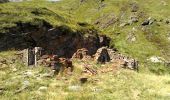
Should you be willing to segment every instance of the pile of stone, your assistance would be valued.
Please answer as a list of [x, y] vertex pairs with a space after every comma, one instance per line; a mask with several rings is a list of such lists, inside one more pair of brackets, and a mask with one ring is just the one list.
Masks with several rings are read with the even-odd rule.
[[[29, 67], [31, 65], [35, 66], [40, 65], [44, 66], [49, 67], [54, 71], [54, 74], [72, 74], [74, 68], [71, 59], [73, 59], [78, 59], [86, 61], [92, 61], [103, 64], [109, 63], [112, 67], [111, 68], [112, 71], [114, 68], [121, 67], [126, 68], [134, 70], [138, 70], [138, 61], [129, 57], [123, 55], [114, 50], [107, 47], [102, 47], [98, 49], [94, 55], [90, 55], [88, 50], [85, 48], [79, 49], [73, 54], [72, 58], [70, 59], [68, 58], [60, 58], [62, 57], [54, 54], [43, 54], [42, 48], [38, 47], [34, 47], [36, 48], [29, 48], [23, 51], [25, 52], [22, 53], [22, 57], [24, 61]], [[84, 65], [85, 72], [96, 76], [97, 72], [93, 67], [85, 66]], [[110, 69], [109, 70], [110, 72]]]
[[60, 74], [66, 73], [71, 74], [73, 70], [72, 60], [71, 62], [71, 60], [66, 58], [62, 58], [57, 55], [51, 54], [44, 54], [44, 52], [42, 48], [38, 47], [33, 47], [35, 48], [29, 48], [22, 51], [18, 53], [17, 52], [18, 57], [22, 59], [25, 64], [25, 65], [30, 66], [36, 66], [40, 65], [41, 67], [41, 65], [46, 67], [50, 67], [54, 72], [54, 74], [57, 74], [62, 73]]
[[77, 59], [86, 60], [97, 61], [95, 62], [103, 64], [110, 63], [111, 63], [113, 67], [113, 68], [118, 67], [120, 67], [134, 70], [138, 71], [138, 62], [137, 60], [127, 56], [125, 56], [120, 53], [119, 53], [113, 49], [111, 49], [106, 47], [103, 47], [99, 48], [93, 56], [91, 56], [88, 54], [88, 50], [84, 48], [80, 49], [78, 49], [76, 53], [75, 52], [72, 58], [73, 59]]
[[37, 65], [42, 65], [48, 67], [50, 67], [54, 72], [54, 74], [60, 74], [58, 73], [65, 74], [63, 73], [67, 74], [71, 74], [73, 70], [73, 65], [71, 60], [69, 59], [64, 58], [60, 58], [56, 55], [43, 55], [37, 63], [39, 64]]
[[79, 49], [73, 54], [72, 59], [79, 59], [84, 60], [91, 59], [91, 57], [88, 53], [88, 50], [85, 48], [81, 48], [83, 49]]
[[110, 49], [106, 47], [103, 47], [99, 48], [94, 56], [94, 60], [98, 62], [99, 63], [105, 63], [109, 62], [113, 63], [113, 66], [121, 67], [135, 70], [138, 70], [138, 61], [134, 59], [123, 55], [119, 53], [112, 49]]
[[7, 64], [7, 60], [5, 59], [0, 59], [0, 65], [3, 64]]

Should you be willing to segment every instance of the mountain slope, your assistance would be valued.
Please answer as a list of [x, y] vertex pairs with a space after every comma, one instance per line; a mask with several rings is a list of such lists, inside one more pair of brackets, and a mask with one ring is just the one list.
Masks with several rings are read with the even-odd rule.
[[[153, 56], [159, 56], [165, 58], [166, 60], [170, 60], [170, 39], [169, 41], [170, 33], [170, 26], [169, 22], [170, 18], [170, 11], [169, 13], [170, 5], [170, 1], [166, 0], [151, 0], [147, 1], [139, 0], [134, 1], [130, 0], [64, 0], [62, 4], [67, 7], [62, 9], [66, 11], [67, 11], [73, 15], [76, 19], [80, 21], [84, 21], [92, 24], [100, 30], [102, 34], [106, 34], [112, 38], [112, 42], [111, 46], [115, 47], [121, 52], [131, 56], [134, 57], [138, 58], [141, 63], [146, 67], [152, 66], [156, 66], [154, 65], [150, 64], [145, 64], [146, 60]], [[141, 24], [145, 22], [149, 20], [150, 20], [151, 24], [149, 25], [143, 25]], [[163, 66], [161, 65], [155, 65], [157, 66]]]

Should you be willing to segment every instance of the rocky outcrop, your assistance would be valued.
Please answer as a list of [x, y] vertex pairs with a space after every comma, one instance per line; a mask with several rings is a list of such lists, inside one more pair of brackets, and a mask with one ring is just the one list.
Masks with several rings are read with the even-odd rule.
[[39, 34], [43, 34], [47, 33], [47, 32], [51, 27], [52, 29], [52, 25], [51, 25], [47, 22], [43, 20], [36, 19], [34, 20], [38, 23], [37, 25], [30, 23], [17, 22], [15, 23], [16, 25], [15, 27], [11, 27], [11, 28], [5, 30], [9, 30], [8, 31], [4, 33], [0, 33], [1, 37], [0, 38], [0, 51], [3, 51], [11, 49], [15, 49], [20, 50], [30, 47], [34, 47], [38, 44], [36, 44], [36, 40], [34, 40], [32, 36], [37, 36]]
[[93, 29], [80, 28], [80, 30], [73, 31], [70, 27], [66, 26], [59, 26], [55, 28], [54, 28], [48, 23], [42, 20], [38, 25], [33, 25], [30, 23], [22, 23], [18, 22], [17, 25], [17, 27], [11, 28], [10, 27], [9, 32], [5, 33], [6, 34], [0, 35], [3, 37], [0, 37], [0, 51], [11, 49], [21, 49], [37, 47], [41, 47], [45, 50], [44, 54], [54, 54], [59, 56], [60, 57], [71, 58], [72, 56], [78, 49], [85, 48], [88, 50], [88, 54], [91, 55], [95, 54], [95, 53], [99, 47], [104, 46], [109, 46], [110, 40], [110, 38], [109, 38], [104, 35], [102, 35], [100, 36], [96, 30], [92, 28]]

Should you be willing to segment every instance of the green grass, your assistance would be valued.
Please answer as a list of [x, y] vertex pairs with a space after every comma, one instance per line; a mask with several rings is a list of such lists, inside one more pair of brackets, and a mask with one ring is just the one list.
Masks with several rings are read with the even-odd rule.
[[[65, 26], [72, 30], [69, 32], [76, 31], [82, 33], [88, 33], [89, 28], [90, 29], [96, 30], [102, 34], [105, 34], [112, 39], [110, 46], [113, 46], [119, 50], [119, 52], [132, 57], [138, 59], [140, 63], [140, 68], [139, 73], [132, 71], [122, 69], [116, 73], [107, 73], [89, 77], [88, 83], [81, 85], [78, 78], [81, 77], [81, 66], [82, 62], [76, 61], [74, 63], [76, 68], [74, 74], [71, 76], [66, 76], [67, 80], [63, 79], [59, 80], [55, 80], [55, 78], [40, 77], [45, 74], [50, 73], [49, 69], [44, 67], [30, 68], [26, 67], [23, 63], [17, 60], [15, 64], [10, 64], [11, 59], [15, 56], [15, 51], [0, 52], [0, 59], [4, 58], [9, 60], [7, 65], [0, 66], [0, 87], [4, 92], [0, 95], [0, 99], [5, 100], [31, 100], [35, 99], [42, 100], [53, 100], [57, 99], [64, 100], [114, 100], [112, 99], [123, 100], [166, 100], [170, 100], [170, 69], [163, 64], [159, 63], [153, 63], [146, 60], [152, 56], [158, 56], [163, 57], [168, 60], [170, 60], [170, 42], [167, 38], [167, 35], [170, 31], [170, 25], [165, 24], [165, 20], [170, 18], [170, 0], [164, 0], [168, 5], [163, 5], [161, 0], [105, 0], [102, 5], [98, 0], [86, 0], [82, 3], [78, 2], [81, 0], [63, 0], [57, 3], [52, 3], [41, 0], [35, 0], [30, 2], [12, 3], [8, 3], [0, 4], [0, 33], [7, 33], [10, 28], [16, 28], [18, 22], [25, 23], [29, 23], [32, 25], [40, 25], [44, 20], [55, 27]], [[127, 22], [132, 14], [130, 11], [130, 3], [136, 2], [139, 6], [138, 16], [143, 13], [139, 19], [139, 22], [125, 27], [120, 27], [121, 23]], [[141, 23], [149, 17], [151, 17], [157, 20], [163, 19], [163, 21], [155, 23], [142, 29]], [[113, 16], [114, 15], [116, 21], [105, 28], [98, 27], [103, 24], [107, 23]], [[134, 33], [137, 41], [131, 42], [126, 39], [130, 33]], [[23, 86], [24, 82], [29, 82], [29, 86], [20, 93], [14, 93]], [[43, 86], [47, 87], [47, 90], [43, 91], [38, 91], [39, 87]], [[31, 72], [32, 76], [24, 78], [26, 71]], [[93, 25], [95, 21], [101, 18], [101, 24], [97, 25]], [[93, 62], [93, 67], [97, 69], [101, 69], [101, 65], [97, 65]], [[79, 90], [69, 90], [70, 86], [77, 86]], [[86, 23], [85, 27], [78, 25], [78, 23]], [[103, 4], [105, 5], [101, 8], [100, 8]]]
[[[133, 71], [122, 69], [115, 73], [109, 72], [111, 73], [107, 73], [96, 75], [97, 76], [88, 77], [88, 82], [84, 84], [80, 84], [79, 79], [81, 77], [82, 65], [84, 62], [74, 60], [74, 64], [75, 68], [74, 72], [72, 76], [66, 76], [62, 79], [57, 81], [55, 77], [42, 77], [46, 74], [49, 74], [51, 71], [47, 68], [41, 66], [33, 68], [27, 67], [18, 59], [14, 64], [7, 64], [4, 68], [0, 67], [0, 88], [4, 91], [0, 96], [1, 100], [18, 100], [22, 99], [27, 100], [36, 100], [34, 99], [43, 100], [53, 100], [57, 99], [64, 100], [104, 100], [114, 100], [112, 99], [118, 100], [122, 99], [139, 100], [156, 100], [154, 99], [161, 100], [170, 100], [170, 94], [169, 96], [170, 90], [170, 78], [169, 74], [163, 75], [162, 76], [161, 69], [155, 70], [153, 67], [153, 71], [159, 72], [158, 75], [153, 74], [149, 72], [145, 72], [141, 73], [141, 69], [139, 73]], [[0, 52], [0, 59], [5, 59], [10, 63], [10, 59], [15, 58], [15, 51], [9, 51], [5, 52]], [[100, 65], [95, 64], [90, 61], [84, 63], [92, 63], [94, 68], [99, 69], [104, 67]], [[24, 83], [28, 83], [25, 89], [18, 93], [16, 92], [24, 87]], [[47, 87], [47, 90], [39, 91], [39, 87]], [[160, 68], [160, 66], [155, 64], [154, 67]], [[77, 89], [70, 89], [70, 87], [77, 87]], [[28, 72], [32, 74], [24, 75]], [[110, 67], [112, 66], [107, 66]]]
[[61, 7], [56, 6], [54, 3], [47, 2], [42, 0], [37, 1], [37, 0], [34, 1], [30, 1], [32, 2], [27, 1], [18, 3], [8, 3], [0, 4], [0, 15], [1, 13], [0, 21], [1, 25], [0, 27], [0, 31], [1, 33], [5, 33], [8, 32], [10, 28], [13, 28], [17, 27], [17, 23], [29, 23], [32, 25], [41, 25], [43, 20], [50, 24], [54, 27], [63, 26], [65, 25], [69, 27], [73, 30], [79, 29], [80, 27], [77, 23], [73, 18], [72, 16], [64, 12]]
[[[102, 5], [99, 1], [101, 0], [87, 0], [82, 3], [79, 2], [79, 0], [64, 0], [63, 4], [67, 7], [66, 8], [65, 10], [71, 12], [71, 14], [75, 16], [79, 21], [84, 21], [88, 23], [90, 23], [97, 27], [99, 26], [98, 30], [100, 30], [102, 34], [105, 34], [112, 38], [111, 46], [113, 46], [119, 50], [120, 52], [138, 59], [141, 63], [141, 66], [145, 66], [148, 70], [152, 70], [154, 68], [160, 67], [158, 65], [157, 67], [151, 65], [151, 66], [145, 63], [148, 58], [155, 55], [158, 56], [163, 57], [168, 60], [170, 60], [170, 42], [167, 37], [167, 35], [169, 32], [170, 26], [166, 24], [165, 23], [165, 19], [169, 19], [170, 13], [169, 11], [170, 7], [169, 5], [170, 3], [168, 0], [165, 0], [165, 1], [167, 5], [163, 5], [163, 1], [159, 0], [151, 0], [147, 1], [139, 0], [105, 0]], [[139, 7], [139, 9], [136, 15], [139, 16], [139, 22], [124, 27], [120, 27], [120, 23], [128, 22], [130, 18], [133, 14], [131, 11], [131, 6], [129, 5], [133, 3], [136, 3]], [[142, 29], [141, 24], [144, 20], [148, 19], [150, 17], [157, 20], [154, 24], [149, 26], [145, 27], [144, 26], [145, 30]], [[101, 28], [99, 27], [106, 23], [112, 18], [115, 18], [115, 22], [105, 28]], [[130, 33], [131, 33], [135, 34], [136, 40], [135, 42], [128, 42], [127, 38]], [[97, 26], [93, 23], [100, 18], [101, 23]], [[169, 72], [169, 68], [165, 70]], [[158, 21], [162, 19], [163, 21], [161, 22]], [[105, 5], [101, 8], [98, 8], [102, 6], [103, 5]]]
[[[82, 67], [84, 62], [75, 60], [73, 63], [75, 67], [74, 74], [70, 76], [64, 75], [59, 81], [54, 77], [44, 77], [51, 72], [48, 68], [40, 66], [35, 68], [29, 67], [24, 66], [21, 61], [17, 60], [17, 62], [5, 68], [0, 70], [0, 88], [4, 91], [0, 94], [0, 98], [3, 100], [32, 100], [38, 99], [39, 100], [56, 100], [54, 99], [66, 100], [114, 100], [112, 99], [118, 100], [122, 99], [139, 100], [168, 100], [170, 99], [170, 75], [157, 75], [149, 73], [138, 73], [133, 71], [122, 69], [119, 70], [115, 73], [112, 72], [100, 74], [93, 76], [88, 76], [88, 80], [84, 85], [79, 82], [79, 77], [84, 77], [81, 75]], [[9, 51], [7, 52], [0, 53], [0, 57], [5, 57], [9, 62], [12, 54], [14, 58], [15, 51]], [[85, 63], [93, 64], [92, 68], [93, 67], [99, 69], [105, 66], [97, 65], [89, 61]], [[39, 91], [39, 87], [47, 87], [47, 89]], [[20, 92], [16, 92], [24, 87], [27, 87]]]

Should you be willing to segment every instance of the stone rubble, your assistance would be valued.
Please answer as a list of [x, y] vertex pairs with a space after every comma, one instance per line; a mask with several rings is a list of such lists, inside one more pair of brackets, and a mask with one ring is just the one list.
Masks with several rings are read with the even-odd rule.
[[116, 66], [123, 66], [121, 67], [135, 70], [138, 70], [138, 61], [129, 57], [123, 55], [111, 49], [104, 47], [101, 48], [100, 47], [95, 55], [95, 59], [98, 63], [99, 62], [103, 63], [110, 62], [114, 64], [115, 63], [119, 64]]
[[[117, 52], [116, 50], [108, 48], [109, 47], [102, 47], [98, 49], [94, 55], [90, 55], [88, 50], [85, 48], [78, 49], [73, 55], [72, 58], [63, 58], [53, 54], [47, 54], [43, 55], [43, 53], [44, 52], [38, 51], [43, 49], [41, 47], [41, 49], [37, 47], [32, 49], [33, 50], [37, 49], [35, 53], [35, 50], [33, 54], [31, 57], [33, 56], [33, 59], [30, 60], [34, 61], [34, 66], [36, 66], [40, 65], [45, 66], [51, 68], [52, 71], [53, 69], [53, 75], [72, 75], [74, 68], [72, 61], [72, 60], [77, 59], [79, 59], [83, 61], [91, 61], [95, 62], [99, 64], [104, 64], [111, 63], [112, 65], [112, 67], [107, 69], [103, 69], [103, 71], [99, 71], [99, 72], [88, 64], [89, 63], [85, 64], [83, 68], [84, 68], [83, 73], [87, 73], [90, 75], [95, 75], [101, 72], [101, 73], [106, 72], [112, 71], [116, 68], [120, 68], [118, 67], [125, 68], [134, 70], [138, 70], [138, 61], [129, 57], [123, 55]], [[103, 41], [102, 42], [102, 38], [105, 38], [106, 41], [106, 37], [102, 37], [100, 41], [103, 45], [104, 45], [108, 44]], [[30, 72], [26, 72], [25, 74], [26, 76], [30, 76], [33, 74]], [[29, 51], [28, 49], [26, 53], [27, 55], [27, 61], [29, 61], [28, 59]], [[24, 57], [23, 55], [22, 53], [22, 57]], [[5, 62], [5, 61], [6, 60], [2, 61]]]
[[[95, 55], [94, 53], [94, 55], [90, 57], [91, 56], [87, 55], [88, 50], [84, 49], [83, 47], [83, 49], [79, 49], [73, 56], [72, 59], [77, 59], [92, 58], [89, 60], [92, 60], [98, 63], [104, 64], [109, 63], [113, 63], [113, 66], [121, 67], [134, 70], [138, 70], [138, 61], [135, 59], [133, 59], [127, 56], [125, 56], [119, 53], [113, 49], [111, 49], [106, 47], [102, 47], [98, 49], [96, 53]], [[97, 72], [95, 72], [91, 69], [88, 68], [92, 68], [87, 65], [89, 64], [87, 64], [85, 65], [84, 66], [85, 71], [86, 71], [92, 74], [97, 74]], [[90, 59], [85, 59], [88, 60]]]

